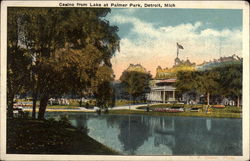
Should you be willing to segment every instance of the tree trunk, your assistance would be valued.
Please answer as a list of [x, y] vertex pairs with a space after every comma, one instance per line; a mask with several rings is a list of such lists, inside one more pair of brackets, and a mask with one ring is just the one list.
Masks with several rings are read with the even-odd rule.
[[207, 105], [210, 105], [210, 93], [208, 91], [207, 96]]
[[32, 72], [32, 76], [33, 86], [33, 92], [32, 90], [33, 94], [32, 92], [33, 103], [32, 114], [32, 118], [35, 119], [36, 117], [36, 107], [37, 103], [38, 91], [38, 86], [37, 79], [35, 73], [36, 72]]
[[240, 105], [240, 96], [237, 96], [237, 107], [241, 106]]
[[33, 96], [33, 103], [32, 114], [32, 118], [35, 119], [36, 117], [36, 109], [37, 97], [35, 93]]
[[132, 101], [131, 103], [131, 98], [132, 96], [130, 94], [129, 101], [129, 110], [131, 109]]
[[50, 97], [46, 96], [42, 96], [40, 100], [40, 107], [39, 108], [38, 119], [42, 120], [40, 119], [44, 119], [44, 117], [47, 105], [48, 101], [48, 98]]
[[8, 107], [7, 113], [8, 117], [13, 118], [13, 112], [14, 98], [14, 94], [10, 96], [10, 98], [9, 96], [7, 101]]
[[82, 107], [82, 98], [79, 102], [79, 106]]

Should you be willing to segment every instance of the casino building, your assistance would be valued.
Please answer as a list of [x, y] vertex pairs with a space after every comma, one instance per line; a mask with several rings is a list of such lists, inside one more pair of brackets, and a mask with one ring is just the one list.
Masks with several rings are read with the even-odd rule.
[[156, 76], [154, 80], [151, 80], [150, 84], [150, 88], [151, 90], [149, 94], [148, 92], [147, 99], [150, 102], [154, 102], [165, 103], [186, 100], [187, 95], [184, 94], [180, 95], [176, 89], [175, 84], [177, 76], [178, 71], [193, 71], [197, 68], [195, 63], [191, 63], [190, 60], [181, 60], [177, 57], [175, 60], [174, 65], [172, 68], [161, 68], [159, 65], [156, 71]]
[[[147, 95], [147, 100], [150, 102], [166, 103], [171, 102], [178, 102], [180, 101], [188, 103], [193, 102], [200, 102], [203, 96], [193, 92], [189, 92], [181, 93], [176, 90], [175, 85], [174, 85], [176, 81], [178, 71], [193, 71], [197, 70], [200, 71], [204, 70], [208, 70], [214, 67], [217, 67], [221, 65], [229, 64], [242, 63], [242, 58], [241, 58], [236, 55], [232, 55], [232, 56], [225, 57], [221, 57], [218, 59], [214, 59], [213, 61], [205, 62], [199, 65], [194, 64], [196, 63], [191, 63], [188, 59], [186, 60], [181, 60], [177, 57], [175, 60], [175, 65], [171, 68], [166, 68], [162, 69], [159, 65], [156, 70], [156, 74], [155, 79], [150, 81], [150, 87], [151, 91]], [[225, 104], [229, 104], [230, 100], [223, 100], [222, 103]]]
[[156, 80], [152, 80], [150, 86], [151, 90], [150, 92], [147, 96], [147, 100], [151, 102], [159, 102], [164, 103], [169, 102], [176, 101], [176, 89], [173, 84], [174, 82], [175, 84], [176, 80], [175, 78], [169, 78], [171, 79]]
[[[222, 65], [229, 64], [242, 63], [242, 59], [236, 55], [225, 57], [221, 57], [212, 61], [207, 62], [203, 62], [202, 64], [197, 65], [193, 63], [188, 59], [184, 60], [179, 59], [177, 53], [177, 57], [174, 60], [174, 64], [172, 68], [162, 68], [161, 66], [157, 66], [155, 78], [151, 80], [149, 84], [150, 88], [149, 93], [146, 93], [146, 98], [148, 102], [157, 103], [165, 103], [182, 102], [194, 104], [200, 102], [202, 102], [205, 98], [205, 96], [197, 93], [193, 91], [185, 92], [181, 92], [176, 89], [175, 84], [177, 80], [177, 73], [180, 71], [198, 71], [209, 70], [214, 67], [217, 67]], [[140, 64], [130, 64], [126, 71], [135, 71], [145, 73], [149, 72]], [[118, 99], [127, 98], [123, 90], [117, 90], [116, 96]], [[225, 99], [220, 103], [227, 104], [235, 104], [229, 99]], [[120, 82], [115, 82], [116, 89], [122, 89]]]

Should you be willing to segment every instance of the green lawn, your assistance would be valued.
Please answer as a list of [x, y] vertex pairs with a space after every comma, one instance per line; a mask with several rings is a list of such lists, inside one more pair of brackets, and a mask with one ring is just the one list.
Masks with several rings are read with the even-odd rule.
[[[184, 109], [191, 108], [200, 108], [201, 112], [205, 112], [204, 111], [207, 106], [208, 105], [200, 105], [202, 104], [195, 105], [179, 104], [160, 104], [156, 105], [149, 105], [150, 110], [151, 109], [158, 108], [169, 108], [174, 106], [183, 107]], [[241, 107], [231, 106], [227, 106], [224, 108], [211, 108], [212, 105], [211, 104], [209, 110], [213, 113], [242, 113], [242, 109]], [[145, 109], [148, 107], [146, 106], [142, 106], [142, 107], [137, 108], [139, 109]]]
[[47, 108], [54, 109], [58, 108], [59, 109], [79, 109], [79, 107], [72, 105], [48, 105]]
[[109, 111], [109, 113], [114, 114], [140, 114], [144, 115], [161, 116], [183, 116], [200, 117], [212, 117], [229, 118], [241, 118], [241, 113], [235, 113], [223, 112], [225, 113], [219, 112], [215, 112], [207, 113], [207, 114], [203, 112], [182, 112], [176, 113], [160, 112], [156, 112], [152, 111], [148, 112], [144, 111], [128, 110], [112, 110], [114, 111]]
[[96, 141], [83, 132], [78, 130], [65, 121], [44, 120], [44, 121], [39, 120], [25, 119], [7, 119], [7, 153], [10, 154], [79, 154], [102, 155], [107, 155], [118, 154], [118, 153]]
[[121, 106], [128, 105], [136, 103], [146, 103], [142, 101], [137, 101], [133, 102], [135, 101], [123, 100], [116, 100], [115, 105], [116, 106]]

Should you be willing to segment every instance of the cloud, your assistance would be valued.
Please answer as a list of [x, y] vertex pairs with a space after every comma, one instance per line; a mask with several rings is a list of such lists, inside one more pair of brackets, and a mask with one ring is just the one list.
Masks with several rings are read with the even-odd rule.
[[241, 56], [242, 48], [242, 31], [238, 29], [229, 30], [229, 29], [218, 30], [206, 27], [206, 25], [201, 22], [182, 24], [175, 26], [161, 26], [126, 15], [118, 14], [111, 17], [110, 21], [119, 25], [130, 24], [133, 26], [130, 31], [129, 34], [122, 38], [120, 43], [121, 51], [112, 59], [113, 67], [118, 79], [122, 71], [127, 68], [130, 63], [140, 63], [154, 74], [158, 65], [162, 66], [163, 68], [172, 66], [176, 57], [176, 42], [178, 42], [184, 46], [184, 50], [181, 50], [179, 55], [181, 59], [185, 59], [189, 58], [189, 60], [198, 64], [207, 61], [215, 59], [221, 56], [230, 56], [234, 54]]
[[124, 14], [132, 14], [138, 11], [138, 9], [134, 8], [126, 8], [123, 13]]
[[129, 23], [133, 25], [132, 32], [140, 35], [141, 36], [145, 35], [146, 36], [152, 37], [156, 36], [160, 36], [159, 33], [154, 27], [151, 23], [148, 23], [133, 17], [127, 16], [118, 15], [111, 18], [111, 22], [113, 21], [119, 24], [124, 24]]

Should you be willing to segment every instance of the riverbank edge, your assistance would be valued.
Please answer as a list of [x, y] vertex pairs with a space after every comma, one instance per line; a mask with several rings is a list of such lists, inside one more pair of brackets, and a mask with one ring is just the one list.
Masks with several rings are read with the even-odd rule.
[[156, 112], [150, 111], [150, 112], [135, 110], [113, 110], [108, 112], [111, 114], [139, 114], [153, 116], [169, 116], [186, 117], [201, 117], [218, 118], [239, 118], [241, 119], [242, 117], [240, 113], [210, 113], [192, 112], [171, 112]]
[[[210, 113], [192, 112], [178, 112], [174, 113], [166, 112], [158, 112], [150, 111], [148, 112], [144, 110], [137, 110], [133, 109], [129, 110], [125, 109], [115, 109], [113, 110], [109, 110], [109, 113], [112, 114], [121, 114], [125, 115], [132, 114], [137, 114], [153, 116], [171, 116], [190, 117], [205, 117], [224, 118], [242, 118], [242, 114], [240, 113], [216, 113], [210, 112]], [[47, 109], [46, 112], [74, 112], [91, 113], [95, 113], [95, 111], [76, 110], [64, 109]], [[25, 111], [29, 112], [33, 111], [31, 109], [27, 110], [27, 109]]]
[[[63, 123], [59, 121], [43, 120], [34, 119], [28, 118], [15, 118], [11, 119], [7, 119], [7, 154], [65, 154], [78, 155], [82, 154], [87, 155], [123, 155], [115, 150], [101, 143], [84, 133], [80, 131], [69, 123]], [[47, 135], [51, 138], [41, 137], [41, 131], [43, 135]], [[59, 140], [54, 140], [54, 142], [48, 139], [52, 138], [59, 138]], [[77, 143], [76, 147], [73, 146]]]

